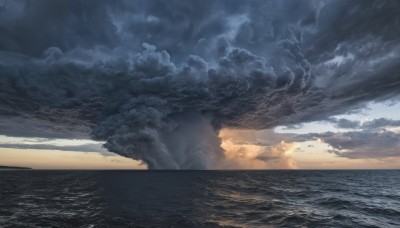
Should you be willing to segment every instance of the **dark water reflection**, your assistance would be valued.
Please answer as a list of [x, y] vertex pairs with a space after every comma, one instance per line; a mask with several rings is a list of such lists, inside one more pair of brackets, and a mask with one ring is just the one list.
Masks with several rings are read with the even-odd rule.
[[43, 227], [400, 227], [400, 171], [387, 171], [0, 171], [0, 227], [32, 226]]

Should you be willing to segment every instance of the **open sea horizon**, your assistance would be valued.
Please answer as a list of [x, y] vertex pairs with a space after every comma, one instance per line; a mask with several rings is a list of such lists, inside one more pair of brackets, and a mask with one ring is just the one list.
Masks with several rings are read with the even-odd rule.
[[400, 170], [217, 170], [199, 171], [107, 170], [0, 170], [0, 227], [386, 227], [400, 227]]

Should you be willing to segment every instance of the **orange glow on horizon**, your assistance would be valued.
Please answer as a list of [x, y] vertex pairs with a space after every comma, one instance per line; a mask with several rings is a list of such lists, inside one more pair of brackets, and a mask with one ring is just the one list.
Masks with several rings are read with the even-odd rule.
[[287, 143], [283, 140], [276, 144], [270, 145], [257, 144], [254, 131], [242, 130], [235, 130], [225, 129], [220, 132], [220, 137], [222, 141], [221, 146], [223, 148], [227, 163], [223, 164], [224, 168], [233, 169], [293, 169], [297, 168], [295, 161], [292, 159], [291, 154], [293, 150], [297, 148], [297, 143]]
[[122, 157], [117, 155], [113, 156], [105, 156], [99, 153], [89, 152], [64, 151], [50, 150], [16, 149], [0, 148], [0, 165], [26, 167], [37, 169], [147, 169], [147, 166], [138, 161], [128, 158]]

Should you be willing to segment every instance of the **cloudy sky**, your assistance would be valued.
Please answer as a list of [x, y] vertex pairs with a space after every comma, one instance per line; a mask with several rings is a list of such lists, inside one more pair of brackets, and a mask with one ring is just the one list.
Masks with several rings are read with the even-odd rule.
[[396, 0], [388, 1], [359, 0], [271, 1], [212, 0], [169, 1], [146, 0], [140, 1], [83, 1], [41, 0], [37, 1], [3, 0], [0, 4], [0, 165], [26, 166], [35, 168], [118, 169], [275, 169], [400, 168], [400, 2]]

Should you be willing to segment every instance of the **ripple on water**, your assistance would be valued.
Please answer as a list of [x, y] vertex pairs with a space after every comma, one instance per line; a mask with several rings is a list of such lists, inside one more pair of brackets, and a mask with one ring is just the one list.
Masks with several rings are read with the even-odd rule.
[[[0, 227], [27, 227], [31, 226], [46, 227], [223, 227], [382, 227], [400, 227], [400, 171], [378, 171], [365, 173], [361, 171], [302, 171], [288, 172], [284, 171], [184, 172], [115, 172], [22, 171], [24, 172], [0, 172]], [[384, 176], [386, 181], [381, 181]]]

